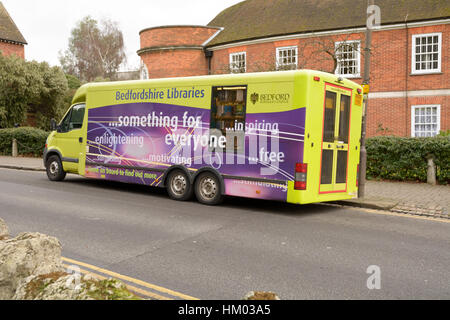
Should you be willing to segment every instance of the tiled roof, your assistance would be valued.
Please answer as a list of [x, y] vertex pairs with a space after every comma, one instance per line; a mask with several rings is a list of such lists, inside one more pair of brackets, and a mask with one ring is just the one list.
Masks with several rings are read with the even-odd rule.
[[[246, 0], [224, 10], [210, 22], [208, 26], [224, 27], [223, 31], [207, 45], [211, 46], [245, 40], [292, 34], [362, 27], [366, 26], [367, 12], [366, 14], [367, 0]], [[398, 23], [439, 19], [450, 17], [450, 0], [375, 0], [375, 4], [381, 8], [381, 21], [382, 25]]]
[[27, 44], [27, 43], [23, 36], [17, 27], [4, 6], [0, 1], [0, 40], [13, 42], [23, 44]]

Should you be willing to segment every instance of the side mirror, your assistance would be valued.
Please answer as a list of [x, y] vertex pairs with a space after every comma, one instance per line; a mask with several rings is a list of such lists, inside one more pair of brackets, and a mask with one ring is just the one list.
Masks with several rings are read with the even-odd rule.
[[51, 129], [52, 131], [56, 131], [57, 130], [57, 126], [56, 121], [55, 119], [51, 119]]

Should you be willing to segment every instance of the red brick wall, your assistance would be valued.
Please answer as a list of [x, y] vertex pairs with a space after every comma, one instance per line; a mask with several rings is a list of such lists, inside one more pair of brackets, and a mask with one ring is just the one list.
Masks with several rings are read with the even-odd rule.
[[[450, 30], [450, 24], [434, 26], [376, 32], [374, 34], [374, 51], [371, 69], [371, 92], [411, 91], [428, 90], [450, 89], [450, 44], [449, 40]], [[386, 98], [370, 99], [368, 113], [368, 126], [367, 130], [368, 136], [380, 135], [379, 126], [389, 129], [388, 133], [403, 136], [411, 136], [411, 110], [413, 105], [419, 105], [436, 104], [441, 106], [441, 130], [450, 130], [450, 97], [446, 96], [430, 96], [402, 98]], [[418, 34], [435, 33], [442, 32], [442, 48], [441, 73], [436, 74], [412, 75], [412, 36]]]
[[411, 116], [412, 106], [421, 105], [441, 105], [441, 111], [440, 117], [441, 131], [450, 130], [450, 96], [434, 96], [429, 97], [395, 98], [386, 98], [370, 99], [367, 114], [367, 136], [386, 135], [407, 136], [411, 136]]
[[291, 46], [297, 46], [299, 55], [298, 68], [303, 69], [307, 68], [309, 69], [320, 70], [328, 72], [332, 72], [334, 68], [334, 63], [331, 57], [324, 52], [323, 48], [334, 48], [334, 41], [350, 40], [354, 40], [362, 38], [357, 34], [353, 34], [346, 36], [298, 39], [263, 43], [236, 47], [214, 51], [214, 56], [212, 64], [212, 74], [222, 73], [226, 70], [229, 63], [229, 56], [231, 53], [245, 51], [247, 54], [247, 72], [251, 72], [272, 71], [276, 69], [276, 48]]
[[[371, 92], [404, 91], [406, 87], [406, 79], [408, 79], [408, 90], [421, 90], [450, 88], [450, 51], [450, 25], [437, 25], [435, 26], [405, 29], [378, 31], [373, 33], [373, 53], [371, 63]], [[335, 67], [331, 56], [325, 53], [325, 49], [334, 49], [334, 43], [340, 41], [361, 40], [361, 77], [364, 72], [364, 57], [365, 33], [356, 33], [355, 34], [297, 39], [241, 46], [214, 51], [212, 73], [221, 73], [229, 63], [229, 53], [243, 51], [247, 52], [247, 72], [263, 71], [260, 66], [266, 66], [265, 71], [275, 67], [276, 47], [297, 46], [299, 54], [299, 69], [311, 69], [332, 72]], [[442, 74], [424, 75], [411, 75], [412, 35], [417, 34], [433, 33], [442, 32]], [[352, 79], [360, 83], [362, 79]]]
[[427, 104], [436, 105], [440, 105], [441, 112], [440, 115], [440, 125], [442, 131], [450, 130], [450, 96], [433, 96], [431, 97], [421, 97], [409, 98], [408, 101], [409, 106], [408, 111], [408, 121], [406, 127], [406, 136], [409, 136], [411, 133], [411, 107], [415, 105], [429, 105]]
[[[372, 84], [371, 88], [373, 92], [394, 91], [399, 91], [410, 90], [422, 90], [445, 89], [450, 88], [450, 44], [449, 40], [450, 34], [450, 24], [425, 27], [375, 32], [373, 38], [374, 51], [371, 68], [371, 76]], [[433, 33], [437, 32], [442, 32], [442, 74], [417, 75], [411, 75], [412, 43], [412, 35], [419, 34]]]
[[[450, 24], [431, 26], [378, 31], [373, 33], [373, 52], [371, 62], [371, 92], [375, 93], [386, 92], [403, 92], [408, 91], [450, 89]], [[364, 32], [355, 34], [297, 39], [241, 46], [214, 51], [214, 57], [212, 63], [212, 72], [216, 74], [226, 73], [230, 53], [243, 51], [247, 52], [247, 72], [269, 71], [275, 69], [276, 47], [293, 46], [298, 46], [298, 69], [305, 69], [303, 68], [333, 72], [334, 63], [330, 55], [325, 54], [325, 49], [334, 49], [334, 42], [348, 40], [361, 40], [361, 77], [351, 79], [356, 82], [361, 83], [364, 72], [364, 56], [365, 36]], [[430, 96], [432, 97], [400, 98], [374, 98], [370, 100], [368, 112], [368, 125], [367, 130], [368, 136], [380, 135], [385, 133], [403, 136], [411, 136], [411, 109], [412, 105], [433, 104], [441, 104], [441, 130], [450, 130], [450, 96]], [[412, 35], [417, 34], [435, 33], [442, 32], [442, 50], [441, 73], [437, 74], [417, 75], [411, 75], [412, 41]]]
[[0, 41], [0, 51], [2, 51], [2, 54], [8, 56], [14, 54], [22, 58], [23, 59], [25, 58], [24, 47], [24, 45], [13, 44]]
[[[216, 28], [189, 26], [174, 26], [170, 27], [152, 28], [141, 32], [140, 36], [141, 40], [141, 49], [151, 48], [157, 50], [142, 52], [140, 55], [146, 66], [149, 72], [149, 78], [160, 78], [189, 76], [204, 75], [208, 75], [208, 62], [203, 51], [202, 44], [219, 30]], [[198, 49], [179, 48], [172, 50], [164, 50], [163, 47], [179, 46], [198, 47]]]
[[[379, 31], [373, 32], [371, 70], [371, 93], [429, 90], [450, 89], [450, 24]], [[211, 74], [229, 73], [229, 57], [231, 53], [246, 52], [247, 72], [273, 71], [276, 67], [276, 47], [298, 46], [298, 68], [320, 70], [328, 72], [334, 72], [334, 62], [331, 56], [325, 52], [327, 48], [334, 50], [334, 43], [338, 41], [361, 40], [361, 58], [360, 63], [361, 77], [351, 79], [361, 84], [364, 71], [364, 55], [365, 33], [353, 33], [353, 34], [306, 38], [260, 43], [215, 50], [211, 63]], [[441, 104], [441, 130], [450, 130], [450, 96], [429, 96], [425, 97], [406, 98], [398, 97], [369, 99], [367, 136], [390, 134], [402, 136], [411, 136], [411, 106], [425, 104]], [[141, 55], [148, 68], [151, 78], [203, 75], [208, 73], [208, 62], [201, 50], [177, 50], [145, 53]], [[442, 32], [442, 47], [441, 74], [416, 75], [411, 75], [412, 39], [413, 34], [422, 34]], [[193, 27], [157, 28], [141, 32], [141, 48], [147, 47], [177, 45], [200, 45], [218, 30], [216, 29]]]
[[386, 135], [407, 136], [406, 131], [406, 126], [410, 119], [408, 116], [407, 106], [404, 98], [388, 98], [384, 99], [370, 99], [367, 111], [367, 137], [378, 135]]
[[208, 71], [208, 67], [204, 52], [201, 50], [169, 50], [165, 51], [160, 51], [142, 54], [141, 57], [147, 67], [150, 79], [160, 78], [181, 77], [188, 76], [207, 75]]
[[219, 30], [216, 28], [201, 27], [189, 26], [175, 26], [169, 27], [153, 28], [141, 31], [140, 36], [141, 44], [141, 48], [154, 47], [159, 47], [175, 45], [179, 46], [182, 45], [201, 45]]

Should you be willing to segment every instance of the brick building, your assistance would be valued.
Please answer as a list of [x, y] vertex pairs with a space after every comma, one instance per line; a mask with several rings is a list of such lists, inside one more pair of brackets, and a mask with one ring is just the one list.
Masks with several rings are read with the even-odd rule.
[[[361, 83], [364, 72], [364, 56], [366, 15], [366, 1], [348, 0], [246, 0], [223, 11], [206, 26], [166, 26], [146, 29], [140, 32], [141, 48], [138, 52], [143, 62], [146, 77], [153, 78], [186, 76], [244, 72], [255, 72], [305, 68], [331, 72]], [[431, 136], [450, 129], [450, 8], [448, 0], [375, 0], [375, 4], [381, 8], [381, 26], [374, 31], [372, 45], [371, 89], [367, 130], [368, 136], [388, 134], [402, 136]]]
[[24, 47], [27, 43], [23, 36], [17, 27], [4, 6], [0, 1], [0, 52], [4, 55], [8, 56], [14, 54], [24, 59], [25, 57]]

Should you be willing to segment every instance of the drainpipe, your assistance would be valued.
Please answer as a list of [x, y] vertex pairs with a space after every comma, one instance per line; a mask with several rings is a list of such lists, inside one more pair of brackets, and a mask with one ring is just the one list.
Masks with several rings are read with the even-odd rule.
[[[409, 60], [408, 58], [410, 50], [409, 49], [409, 29], [407, 21], [408, 15], [408, 13], [405, 18], [406, 38], [406, 53], [405, 74], [405, 132], [406, 130], [405, 135], [407, 137], [411, 134], [408, 134], [408, 121], [409, 123], [408, 116], [408, 111], [409, 107], [408, 98], [408, 84], [409, 72], [408, 74], [409, 66]], [[413, 58], [411, 55], [411, 59]]]
[[[359, 180], [358, 187], [358, 198], [364, 198], [365, 196], [366, 175], [367, 169], [367, 156], [366, 141], [367, 119], [367, 110], [369, 102], [368, 94], [364, 103], [364, 108], [362, 122], [361, 148], [360, 153], [360, 170], [358, 180]], [[363, 84], [368, 85], [370, 82], [370, 68], [372, 49], [372, 28], [367, 25], [365, 46], [364, 63], [364, 75]], [[374, 0], [368, 0], [368, 7], [369, 7], [374, 5]], [[368, 20], [369, 18], [369, 12], [368, 14]]]
[[206, 59], [207, 57], [208, 65], [208, 75], [211, 75], [212, 72], [211, 67], [212, 59], [213, 55], [213, 51], [209, 50], [205, 48], [204, 51]]

